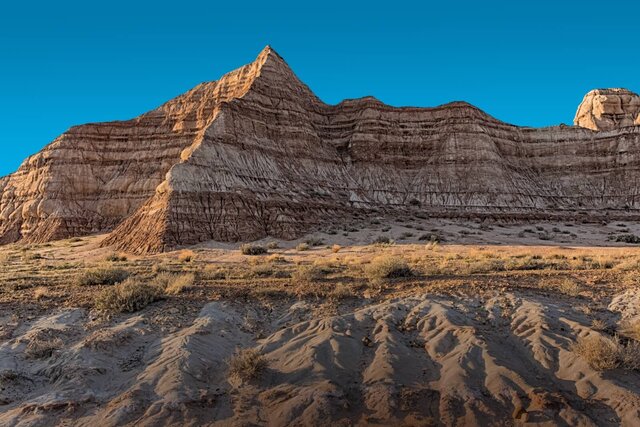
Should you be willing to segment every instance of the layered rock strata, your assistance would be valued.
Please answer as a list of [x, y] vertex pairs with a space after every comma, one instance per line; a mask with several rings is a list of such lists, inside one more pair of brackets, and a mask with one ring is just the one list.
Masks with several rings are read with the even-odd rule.
[[207, 240], [240, 241], [272, 236], [290, 239], [328, 222], [338, 223], [356, 215], [412, 210], [443, 217], [489, 216], [501, 219], [639, 218], [640, 127], [627, 126], [628, 120], [614, 122], [614, 128], [598, 132], [580, 127], [523, 128], [503, 123], [465, 102], [455, 102], [434, 108], [395, 108], [370, 97], [328, 105], [320, 100], [297, 78], [280, 56], [267, 46], [254, 62], [222, 77], [219, 81], [204, 83], [155, 110], [131, 121], [86, 125], [72, 128], [22, 165], [16, 173], [0, 181], [0, 243], [17, 241], [36, 242], [100, 232], [111, 232], [104, 243], [131, 252], [155, 252]]

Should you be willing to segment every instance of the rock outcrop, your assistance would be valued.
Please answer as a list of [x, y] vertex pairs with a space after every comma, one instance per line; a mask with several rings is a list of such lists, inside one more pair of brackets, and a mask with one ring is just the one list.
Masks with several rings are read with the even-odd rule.
[[[42, 151], [26, 160], [16, 173], [0, 181], [0, 242], [36, 242], [100, 232], [112, 232], [104, 243], [125, 251], [154, 252], [207, 240], [240, 241], [270, 236], [290, 238], [329, 222], [344, 222], [353, 216], [418, 209], [427, 215], [449, 217], [487, 216], [506, 219], [589, 218], [640, 217], [640, 127], [620, 127], [597, 133], [580, 127], [523, 128], [503, 123], [465, 102], [455, 102], [434, 108], [394, 108], [370, 97], [328, 105], [319, 100], [295, 75], [278, 54], [267, 46], [254, 62], [222, 77], [219, 81], [204, 83], [155, 110], [130, 121], [85, 125], [70, 129]], [[611, 118], [607, 102], [596, 108], [594, 100], [590, 115]], [[630, 123], [616, 116], [616, 123]]]
[[626, 89], [618, 88], [612, 89], [599, 89], [593, 90], [587, 93], [579, 107], [574, 120], [575, 125], [598, 131], [611, 130], [632, 126], [640, 124], [640, 96]]

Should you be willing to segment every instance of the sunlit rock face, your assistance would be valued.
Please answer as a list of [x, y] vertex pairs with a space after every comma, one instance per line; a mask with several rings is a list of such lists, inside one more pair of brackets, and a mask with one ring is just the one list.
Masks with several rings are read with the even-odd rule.
[[[433, 108], [391, 107], [372, 97], [346, 100], [334, 106], [323, 103], [295, 74], [274, 50], [268, 47], [251, 63], [210, 82], [203, 83], [152, 111], [128, 121], [81, 125], [70, 129], [34, 156], [28, 158], [14, 174], [0, 179], [0, 242], [40, 242], [95, 233], [111, 233], [103, 242], [120, 250], [142, 253], [162, 251], [207, 240], [244, 241], [266, 237], [295, 238], [308, 231], [349, 225], [354, 218], [383, 215], [398, 216], [411, 212], [434, 217], [512, 220], [531, 219], [602, 220], [620, 217], [640, 219], [640, 127], [631, 126], [637, 118], [638, 96], [622, 89], [588, 94], [578, 115], [580, 127], [524, 128], [501, 122], [466, 102], [454, 102]], [[613, 125], [607, 133], [591, 130]]]
[[618, 88], [611, 89], [598, 89], [588, 92], [585, 96], [577, 111], [574, 121], [575, 125], [598, 131], [606, 131], [640, 124], [640, 96], [626, 89]]

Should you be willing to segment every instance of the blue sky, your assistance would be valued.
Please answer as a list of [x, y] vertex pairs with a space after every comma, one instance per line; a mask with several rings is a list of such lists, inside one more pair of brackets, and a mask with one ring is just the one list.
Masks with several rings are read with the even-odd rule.
[[298, 2], [134, 1], [84, 2], [62, 1], [4, 2], [0, 16], [0, 111], [2, 130], [0, 138], [0, 176], [14, 171], [25, 157], [34, 153], [72, 125], [90, 122], [128, 119], [147, 111], [203, 81], [218, 79], [220, 75], [252, 60], [267, 43], [279, 52], [303, 81], [325, 102], [337, 104], [341, 99], [372, 95], [391, 105], [434, 106], [454, 100], [466, 100], [502, 120], [519, 125], [540, 126], [571, 122], [576, 108], [586, 91], [598, 87], [624, 87], [640, 92], [639, 2], [621, 1], [608, 4], [592, 1], [506, 1], [404, 2], [346, 1]]

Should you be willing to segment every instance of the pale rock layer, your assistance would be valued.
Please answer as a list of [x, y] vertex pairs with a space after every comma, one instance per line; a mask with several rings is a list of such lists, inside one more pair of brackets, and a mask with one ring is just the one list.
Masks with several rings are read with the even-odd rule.
[[640, 96], [626, 89], [618, 88], [612, 89], [598, 89], [590, 91], [584, 98], [578, 109], [574, 121], [575, 125], [598, 131], [605, 130], [611, 130], [640, 124]]

